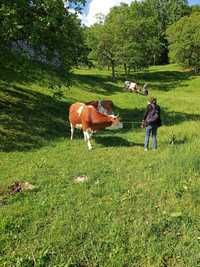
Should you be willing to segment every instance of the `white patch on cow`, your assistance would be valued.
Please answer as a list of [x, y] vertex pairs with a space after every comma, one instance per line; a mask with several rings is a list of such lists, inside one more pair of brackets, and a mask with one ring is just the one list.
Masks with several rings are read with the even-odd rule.
[[101, 100], [98, 100], [98, 108], [97, 106], [98, 112], [99, 112], [106, 115], [108, 114], [108, 111], [103, 107], [102, 102]]
[[88, 131], [85, 131], [84, 134], [85, 140], [87, 141], [88, 149], [91, 150], [92, 148], [92, 144], [91, 146], [90, 139], [91, 137]]
[[125, 81], [124, 84], [126, 86], [128, 86], [130, 83], [130, 81]]
[[133, 91], [137, 90], [137, 84], [135, 82], [125, 81], [124, 85], [124, 89], [129, 91]]
[[112, 115], [108, 115], [109, 117], [116, 118], [117, 116], [113, 114]]
[[73, 139], [74, 129], [74, 127], [72, 123], [70, 123], [71, 129], [71, 141]]
[[105, 128], [109, 130], [122, 129], [123, 127], [123, 123], [119, 122], [119, 123], [112, 125], [108, 127]]
[[82, 129], [82, 124], [77, 124], [76, 123], [75, 128], [80, 129]]
[[129, 89], [131, 90], [135, 90], [137, 88], [137, 84], [133, 82], [132, 81], [129, 85]]
[[78, 115], [80, 116], [82, 112], [85, 105], [86, 104], [82, 104], [77, 111]]

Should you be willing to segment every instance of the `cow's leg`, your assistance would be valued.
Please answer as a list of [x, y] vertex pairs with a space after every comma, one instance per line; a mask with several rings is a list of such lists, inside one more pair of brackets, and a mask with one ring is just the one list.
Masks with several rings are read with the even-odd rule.
[[90, 142], [90, 135], [88, 131], [84, 131], [84, 135], [85, 135], [88, 147], [89, 150], [93, 149], [92, 148], [92, 146]]
[[71, 141], [73, 138], [74, 130], [75, 128], [72, 123], [70, 123], [71, 129]]
[[83, 130], [84, 140], [87, 141], [87, 138], [85, 130], [84, 132]]

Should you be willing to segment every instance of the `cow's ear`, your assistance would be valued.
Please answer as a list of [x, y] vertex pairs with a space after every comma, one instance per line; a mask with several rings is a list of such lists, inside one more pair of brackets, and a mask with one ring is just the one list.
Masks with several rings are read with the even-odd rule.
[[117, 119], [121, 120], [121, 118], [119, 114], [119, 112], [116, 116]]

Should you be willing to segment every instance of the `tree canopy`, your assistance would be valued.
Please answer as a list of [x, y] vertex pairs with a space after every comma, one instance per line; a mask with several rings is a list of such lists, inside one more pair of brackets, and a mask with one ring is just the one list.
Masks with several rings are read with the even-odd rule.
[[184, 66], [192, 68], [197, 72], [200, 71], [200, 12], [194, 12], [190, 16], [186, 16], [182, 18], [174, 24], [170, 26], [167, 30], [167, 34], [170, 45], [169, 47], [170, 51], [169, 56], [170, 54], [171, 61], [183, 64]]
[[146, 0], [139, 2], [134, 0], [130, 5], [122, 4], [111, 9], [105, 20], [101, 20], [97, 23], [86, 30], [87, 40], [87, 44], [91, 50], [90, 56], [102, 65], [107, 65], [112, 67], [112, 77], [115, 78], [115, 66], [123, 66], [126, 76], [128, 75], [130, 69], [138, 69], [145, 68], [153, 64], [164, 64], [168, 62], [168, 40], [166, 36], [166, 29], [175, 23], [184, 16], [191, 14], [192, 10], [189, 6], [187, 0]]
[[14, 42], [19, 41], [24, 41], [50, 58], [51, 57], [57, 55], [62, 66], [68, 69], [72, 66], [76, 64], [81, 54], [84, 50], [83, 35], [80, 22], [77, 18], [76, 14], [72, 14], [65, 2], [76, 5], [82, 5], [86, 2], [82, 0], [73, 1], [75, 0], [66, 1], [58, 0], [54, 1], [50, 0], [7, 0], [0, 0], [0, 34], [1, 50], [9, 46]]

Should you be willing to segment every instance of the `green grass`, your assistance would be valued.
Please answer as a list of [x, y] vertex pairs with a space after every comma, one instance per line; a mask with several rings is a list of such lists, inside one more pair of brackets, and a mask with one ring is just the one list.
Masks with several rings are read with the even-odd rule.
[[[123, 92], [123, 77], [119, 75], [116, 83], [111, 82], [109, 71], [78, 69], [73, 74], [73, 86], [68, 89], [64, 87], [67, 82], [52, 72], [32, 64], [26, 74], [12, 70], [12, 65], [1, 69], [0, 89], [1, 95], [1, 126], [0, 181], [1, 185], [0, 194], [1, 205], [0, 234], [1, 238], [0, 249], [1, 256], [0, 265], [10, 267], [14, 266], [27, 267], [31, 266], [106, 267], [131, 267], [135, 266], [154, 267], [178, 266], [183, 267], [200, 267], [200, 161], [199, 157], [200, 145], [199, 133], [200, 129], [200, 77], [184, 71], [178, 66], [174, 65], [153, 67], [147, 72], [134, 73], [132, 79], [142, 84], [147, 81], [151, 88], [151, 94], [157, 97], [162, 110], [163, 125], [158, 131], [159, 147], [157, 152], [143, 152], [144, 130], [139, 128], [139, 124], [125, 124], [125, 128], [119, 131], [105, 131], [95, 135], [92, 142], [94, 148], [92, 152], [88, 151], [80, 132], [75, 133], [75, 140], [69, 141], [69, 124], [67, 124], [68, 106], [75, 101], [87, 101], [95, 99], [112, 99], [115, 105], [115, 111], [119, 113], [123, 121], [141, 121], [146, 105], [146, 97]], [[27, 181], [37, 186], [35, 191], [10, 195], [6, 194], [9, 186], [16, 181]], [[63, 85], [64, 95], [60, 100], [53, 97], [53, 91], [47, 87], [52, 77]], [[73, 183], [76, 175], [87, 175], [89, 179], [86, 183], [80, 184]], [[176, 139], [174, 146], [169, 144], [174, 135]]]

